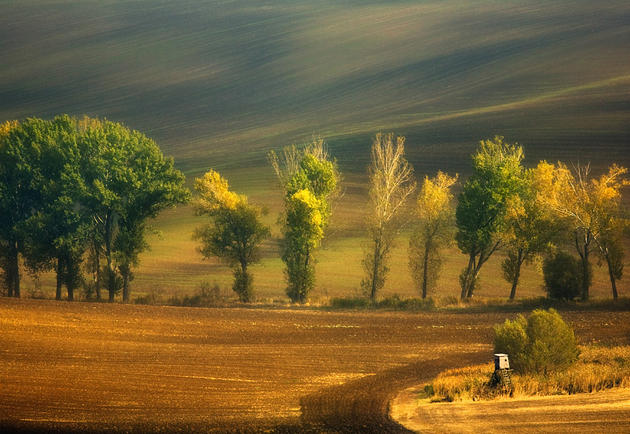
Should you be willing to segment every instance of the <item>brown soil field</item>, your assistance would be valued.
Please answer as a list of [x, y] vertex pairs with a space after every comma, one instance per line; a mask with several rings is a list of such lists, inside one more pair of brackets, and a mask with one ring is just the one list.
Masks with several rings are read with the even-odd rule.
[[[492, 325], [515, 315], [506, 313], [463, 313], [331, 312], [302, 309], [225, 308], [213, 309], [56, 302], [44, 300], [19, 300], [0, 298], [0, 430], [97, 431], [125, 432], [166, 431], [375, 432], [406, 432], [405, 428], [390, 419], [388, 412], [389, 403], [399, 391], [432, 378], [441, 370], [485, 361], [492, 357], [491, 339]], [[630, 312], [563, 312], [583, 343], [626, 344], [630, 341]]]

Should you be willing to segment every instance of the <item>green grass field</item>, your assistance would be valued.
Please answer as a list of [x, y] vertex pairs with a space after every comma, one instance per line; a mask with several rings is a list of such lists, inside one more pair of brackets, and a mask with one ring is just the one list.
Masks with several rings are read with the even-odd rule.
[[[4, 4], [0, 22], [0, 121], [31, 116], [50, 117], [59, 113], [99, 116], [122, 122], [153, 137], [190, 179], [213, 167], [226, 176], [237, 191], [251, 195], [251, 201], [269, 207], [268, 223], [275, 223], [282, 202], [265, 157], [267, 151], [322, 135], [345, 175], [345, 195], [335, 209], [330, 234], [318, 256], [316, 299], [357, 293], [361, 276], [362, 231], [370, 137], [377, 131], [394, 131], [407, 137], [407, 152], [419, 179], [439, 169], [468, 176], [470, 156], [479, 140], [499, 134], [524, 145], [529, 166], [542, 159], [592, 164], [595, 173], [614, 162], [630, 167], [630, 3], [623, 1], [590, 2], [585, 0], [533, 1], [317, 1], [293, 0], [245, 1], [152, 0], [124, 1], [31, 0]], [[185, 207], [162, 214], [154, 224], [163, 235], [150, 237], [152, 250], [144, 254], [133, 285], [135, 295], [153, 291], [168, 295], [192, 293], [203, 280], [230, 288], [230, 270], [214, 261], [202, 261], [190, 234], [203, 221]], [[258, 296], [262, 299], [284, 297], [282, 265], [278, 257], [278, 227], [273, 227], [274, 238], [266, 244], [263, 262], [254, 268]], [[392, 256], [390, 276], [384, 294], [414, 295], [407, 267], [405, 237], [401, 238]], [[481, 296], [505, 297], [509, 288], [500, 275], [499, 258], [494, 258], [483, 271]], [[463, 265], [464, 258], [453, 249], [448, 256], [437, 294], [458, 295], [457, 275]], [[519, 296], [542, 295], [541, 280], [532, 266], [526, 270]], [[603, 297], [609, 295], [605, 272], [598, 270], [592, 294]], [[52, 276], [41, 276], [42, 291], [52, 293]], [[619, 292], [626, 296], [630, 286], [622, 279]], [[35, 285], [27, 278], [26, 292]]]

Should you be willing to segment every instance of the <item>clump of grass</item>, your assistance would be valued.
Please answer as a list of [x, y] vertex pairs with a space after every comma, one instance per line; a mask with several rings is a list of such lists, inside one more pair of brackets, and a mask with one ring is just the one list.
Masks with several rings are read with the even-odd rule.
[[329, 302], [329, 306], [334, 309], [364, 309], [369, 307], [371, 303], [369, 299], [364, 297], [332, 297]]
[[[585, 346], [580, 348], [582, 354], [576, 363], [567, 369], [551, 372], [546, 375], [538, 374], [512, 374], [512, 381], [513, 387], [512, 392], [513, 396], [552, 395], [557, 395], [594, 392], [617, 387], [630, 387], [630, 346], [608, 347]], [[439, 374], [431, 384], [426, 385], [422, 393], [423, 397], [429, 395], [432, 402], [443, 401], [448, 401], [492, 399], [502, 394], [488, 385], [493, 372], [493, 364], [482, 364], [459, 369], [448, 370]]]
[[428, 310], [434, 310], [436, 306], [434, 299], [430, 298], [425, 299], [415, 298], [402, 298], [397, 295], [393, 295], [379, 300], [373, 301], [365, 297], [338, 297], [330, 299], [328, 307], [334, 309], [372, 309], [395, 310], [411, 311]]
[[162, 304], [162, 298], [158, 290], [152, 289], [147, 293], [143, 295], [138, 296], [133, 300], [134, 304], [147, 305], [157, 305]]
[[197, 292], [193, 296], [184, 295], [183, 297], [173, 296], [167, 301], [167, 305], [189, 307], [213, 307], [224, 306], [227, 302], [227, 297], [222, 295], [220, 286], [216, 283], [212, 286], [206, 282], [202, 282], [199, 287]]

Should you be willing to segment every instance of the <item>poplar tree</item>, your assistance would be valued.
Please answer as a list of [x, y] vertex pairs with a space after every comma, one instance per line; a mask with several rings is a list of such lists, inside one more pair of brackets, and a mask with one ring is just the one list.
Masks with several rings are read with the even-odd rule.
[[458, 176], [451, 177], [441, 171], [433, 178], [425, 177], [424, 181], [416, 202], [416, 226], [410, 239], [409, 248], [409, 266], [415, 283], [421, 293], [423, 299], [426, 298], [428, 290], [435, 287], [441, 267], [440, 250], [452, 242], [455, 229], [454, 221], [455, 219], [453, 201], [452, 186], [456, 183]]
[[404, 156], [404, 146], [405, 138], [401, 136], [395, 137], [393, 133], [386, 134], [378, 133], [374, 138], [371, 154], [371, 165], [369, 169], [370, 186], [369, 195], [369, 213], [367, 219], [368, 236], [370, 241], [362, 263], [366, 276], [361, 282], [361, 286], [371, 300], [375, 299], [378, 291], [384, 286], [386, 277], [389, 270], [387, 263], [389, 254], [393, 244], [395, 236], [402, 225], [400, 216], [406, 201], [416, 187], [413, 178], [413, 169]]
[[287, 294], [292, 302], [304, 303], [313, 287], [315, 280], [315, 272], [313, 256], [323, 237], [331, 215], [331, 204], [338, 190], [340, 175], [335, 161], [331, 160], [324, 147], [323, 139], [315, 139], [313, 142], [300, 149], [295, 146], [285, 148], [279, 157], [273, 150], [268, 156], [283, 190], [285, 209], [283, 217], [283, 230], [282, 259], [286, 266], [285, 273], [287, 281]]

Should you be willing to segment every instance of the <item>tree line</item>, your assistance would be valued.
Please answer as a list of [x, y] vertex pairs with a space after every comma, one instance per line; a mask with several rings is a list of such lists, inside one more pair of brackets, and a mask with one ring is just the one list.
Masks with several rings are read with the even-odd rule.
[[[587, 300], [592, 279], [591, 255], [596, 255], [608, 268], [613, 298], [619, 297], [615, 282], [622, 277], [624, 252], [623, 237], [630, 221], [622, 208], [622, 187], [629, 185], [627, 170], [614, 164], [601, 177], [592, 177], [589, 166], [569, 168], [562, 162], [553, 164], [541, 160], [533, 169], [523, 167], [524, 152], [522, 146], [506, 143], [502, 137], [481, 141], [472, 159], [473, 173], [463, 184], [455, 204], [453, 190], [459, 178], [440, 172], [434, 177], [425, 177], [416, 198], [411, 216], [407, 211], [406, 203], [416, 190], [412, 165], [404, 158], [405, 137], [379, 133], [374, 138], [369, 169], [369, 196], [366, 226], [369, 243], [363, 258], [364, 277], [360, 284], [366, 296], [374, 300], [386, 282], [390, 253], [396, 237], [405, 226], [413, 228], [409, 243], [409, 268], [418, 291], [423, 298], [435, 287], [440, 273], [444, 247], [454, 244], [469, 258], [459, 277], [462, 299], [472, 298], [478, 286], [482, 267], [495, 252], [502, 250], [506, 253], [502, 268], [504, 276], [511, 286], [509, 299], [515, 298], [523, 264], [544, 259], [545, 281], [550, 296]], [[289, 298], [294, 302], [304, 302], [313, 288], [315, 276], [313, 256], [323, 237], [331, 216], [331, 202], [338, 196], [341, 176], [336, 163], [328, 154], [321, 138], [303, 147], [289, 146], [279, 155], [272, 151], [268, 154], [284, 196], [282, 255]], [[236, 264], [234, 289], [244, 302], [251, 298], [251, 276], [247, 275], [245, 264], [259, 260], [258, 247], [270, 230], [260, 222], [261, 209], [243, 204], [239, 211], [232, 204], [240, 201], [246, 204], [246, 198], [223, 200], [218, 198], [228, 195], [228, 182], [212, 171], [215, 187], [209, 189], [196, 184], [200, 196], [198, 210], [211, 216], [212, 222], [197, 233], [203, 244], [202, 253], [226, 258], [229, 263]], [[238, 250], [249, 254], [238, 254], [227, 244], [244, 246]], [[572, 249], [577, 253], [579, 261], [565, 252]], [[231, 215], [228, 224], [218, 210]], [[243, 223], [246, 210], [250, 218]]]
[[[412, 228], [409, 243], [409, 268], [418, 291], [424, 299], [435, 288], [442, 266], [444, 248], [454, 244], [469, 258], [459, 277], [462, 300], [474, 296], [482, 267], [495, 252], [504, 250], [503, 274], [511, 286], [509, 298], [515, 297], [523, 264], [544, 258], [545, 279], [551, 295], [555, 284], [560, 282], [560, 297], [588, 299], [592, 275], [591, 261], [594, 254], [608, 268], [613, 298], [617, 299], [616, 281], [623, 275], [623, 233], [630, 225], [622, 207], [621, 189], [629, 184], [626, 169], [613, 164], [601, 177], [592, 177], [588, 166], [568, 168], [565, 164], [541, 162], [534, 168], [524, 168], [522, 146], [506, 143], [502, 137], [481, 141], [472, 158], [472, 174], [461, 186], [456, 202], [453, 190], [459, 178], [440, 172], [433, 177], [425, 177], [419, 189], [404, 151], [405, 137], [378, 133], [372, 143], [366, 224], [368, 243], [363, 260], [364, 277], [360, 284], [366, 296], [374, 300], [386, 282], [390, 252], [402, 228]], [[147, 248], [148, 220], [166, 208], [189, 201], [184, 175], [173, 167], [173, 159], [165, 158], [153, 140], [116, 122], [86, 117], [79, 119], [63, 115], [50, 120], [31, 118], [22, 122], [12, 121], [0, 124], [0, 267], [8, 296], [20, 297], [20, 262], [34, 273], [51, 270], [56, 272], [56, 298], [61, 299], [63, 285], [71, 301], [78, 286], [83, 286], [91, 297], [100, 299], [104, 287], [111, 302], [121, 291], [123, 301], [129, 301], [130, 285], [140, 253]], [[286, 293], [292, 302], [304, 303], [315, 284], [315, 255], [331, 219], [333, 202], [340, 197], [341, 174], [335, 160], [329, 156], [322, 139], [267, 154], [283, 195], [281, 258], [285, 265]], [[244, 303], [253, 300], [253, 277], [248, 266], [260, 260], [260, 244], [270, 236], [270, 230], [262, 221], [265, 209], [249, 203], [246, 196], [230, 191], [228, 181], [213, 169], [195, 180], [194, 212], [208, 217], [208, 223], [195, 231], [203, 257], [217, 256], [234, 269], [233, 289]], [[564, 293], [567, 277], [556, 270], [574, 269], [573, 293]], [[565, 252], [572, 249], [577, 253], [578, 260]], [[407, 203], [413, 197], [412, 213]]]
[[[95, 298], [101, 299], [101, 289], [105, 288], [111, 302], [120, 291], [125, 302], [129, 300], [129, 286], [140, 253], [147, 248], [146, 236], [148, 219], [154, 217], [163, 209], [188, 200], [190, 193], [185, 187], [183, 174], [174, 168], [172, 159], [165, 158], [155, 142], [141, 133], [114, 122], [86, 117], [79, 119], [63, 115], [50, 120], [30, 118], [22, 122], [12, 121], [0, 124], [0, 263], [8, 296], [20, 297], [20, 261], [33, 272], [54, 270], [56, 274], [56, 298], [61, 299], [63, 285], [67, 290], [67, 299], [74, 300], [74, 292], [82, 283]], [[83, 280], [82, 265], [90, 270], [91, 278]]]

